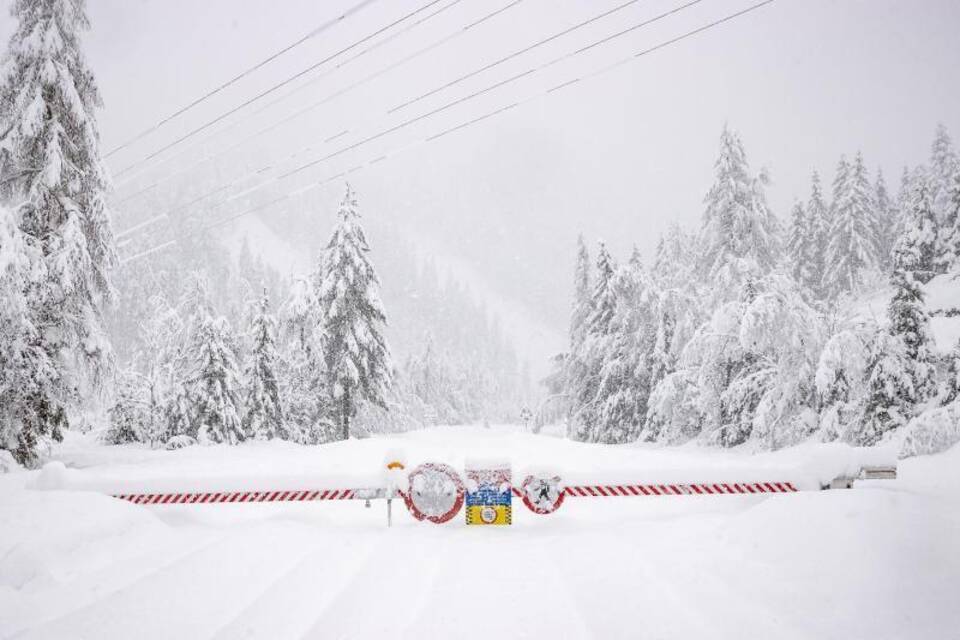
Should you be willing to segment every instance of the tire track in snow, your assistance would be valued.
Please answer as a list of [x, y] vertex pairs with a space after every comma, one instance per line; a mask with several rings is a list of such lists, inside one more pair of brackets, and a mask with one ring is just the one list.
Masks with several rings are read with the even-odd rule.
[[[30, 594], [34, 607], [30, 614], [22, 616], [21, 620], [29, 620], [32, 627], [54, 622], [83, 609], [95, 605], [103, 599], [108, 598], [193, 555], [203, 552], [222, 540], [224, 536], [206, 535], [202, 541], [184, 545], [182, 540], [170, 541], [158, 558], [158, 549], [132, 557], [120, 559], [91, 573], [54, 587]], [[19, 623], [19, 625], [1, 630], [0, 638], [10, 638], [31, 628]]]
[[[68, 637], [162, 639], [174, 637], [195, 638], [208, 637], [256, 597], [263, 582], [289, 571], [311, 549], [315, 535], [309, 526], [271, 523], [262, 523], [223, 538], [220, 546], [212, 544], [90, 605], [23, 634], [23, 638], [63, 638]], [[276, 539], [283, 540], [283, 545], [269, 544]]]
[[359, 549], [347, 553], [336, 545], [318, 541], [317, 548], [301, 559], [295, 566], [268, 585], [257, 598], [213, 634], [213, 638], [225, 640], [264, 638], [264, 639], [301, 637], [316, 620], [317, 608], [325, 608], [328, 602], [337, 596], [341, 589], [339, 585], [349, 580], [349, 576], [369, 565], [377, 549], [386, 542], [370, 534], [367, 540], [358, 545]]
[[455, 532], [447, 530], [428, 530], [435, 525], [416, 523], [406, 527], [396, 527], [384, 533], [378, 545], [346, 583], [342, 584], [337, 591], [314, 616], [313, 624], [301, 637], [322, 640], [360, 637], [397, 636], [397, 630], [404, 625], [397, 620], [406, 618], [430, 601], [425, 595], [435, 582], [434, 577], [442, 558], [446, 556], [444, 536]]

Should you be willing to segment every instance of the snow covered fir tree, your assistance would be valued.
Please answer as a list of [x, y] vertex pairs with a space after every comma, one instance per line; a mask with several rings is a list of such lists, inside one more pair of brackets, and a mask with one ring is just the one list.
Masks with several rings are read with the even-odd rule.
[[390, 383], [389, 357], [383, 333], [386, 318], [379, 296], [379, 280], [367, 257], [369, 248], [359, 220], [358, 204], [353, 191], [348, 184], [338, 215], [339, 220], [322, 257], [321, 270], [317, 277], [317, 301], [319, 305], [323, 356], [334, 419], [341, 439], [349, 437], [350, 422], [362, 402], [385, 407], [385, 399]]
[[35, 465], [41, 440], [59, 440], [71, 423], [81, 419], [82, 412], [110, 376], [113, 358], [102, 315], [113, 294], [110, 273], [116, 257], [107, 204], [108, 176], [101, 162], [96, 112], [101, 103], [97, 85], [80, 49], [80, 33], [89, 27], [83, 0], [17, 0], [11, 8], [18, 25], [9, 43], [0, 88], [0, 186], [6, 235], [0, 251], [4, 253], [4, 290], [16, 304], [5, 313], [9, 331], [3, 335], [5, 356], [0, 392], [0, 446], [13, 452], [19, 462]]

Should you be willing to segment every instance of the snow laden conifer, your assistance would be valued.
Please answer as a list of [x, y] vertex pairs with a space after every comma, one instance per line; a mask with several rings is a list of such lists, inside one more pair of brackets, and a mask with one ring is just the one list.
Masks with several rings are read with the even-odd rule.
[[[929, 257], [924, 257], [933, 250], [923, 248], [922, 231], [916, 233], [916, 227], [908, 227], [895, 248], [891, 282], [894, 288], [894, 293], [888, 308], [890, 325], [888, 332], [877, 332], [871, 348], [867, 371], [868, 391], [865, 403], [859, 444], [875, 444], [887, 433], [905, 425], [916, 412], [917, 407], [928, 399], [934, 390], [934, 357], [931, 350], [932, 339], [930, 335], [928, 314], [923, 305], [922, 276], [927, 273], [924, 264], [929, 264]], [[914, 211], [918, 211], [917, 202], [925, 199], [920, 195], [926, 191], [925, 180], [919, 179], [915, 181]], [[923, 219], [914, 216], [915, 223]]]
[[[577, 251], [574, 272], [574, 288], [573, 309], [570, 320], [569, 333], [569, 351], [564, 361], [564, 384], [568, 398], [577, 398], [582, 395], [580, 387], [583, 383], [586, 370], [584, 347], [587, 331], [587, 327], [592, 308], [590, 269], [591, 268], [588, 250], [581, 234], [577, 239]], [[568, 430], [573, 423], [568, 417]], [[574, 403], [568, 403], [572, 407]]]
[[690, 291], [696, 283], [696, 271], [697, 251], [695, 234], [689, 233], [677, 224], [673, 223], [668, 228], [666, 232], [661, 235], [655, 251], [652, 274], [659, 288], [663, 290], [671, 289], [681, 291]]
[[650, 393], [650, 360], [656, 337], [656, 294], [652, 281], [635, 249], [628, 265], [619, 268], [614, 275], [613, 288], [616, 295], [616, 310], [610, 326], [610, 337], [603, 343], [596, 400], [597, 410], [594, 441], [615, 444], [637, 440], [643, 427]]
[[862, 405], [866, 390], [865, 380], [868, 364], [870, 342], [878, 330], [872, 325], [855, 325], [838, 330], [826, 342], [819, 356], [815, 378], [816, 387], [820, 398], [819, 425], [820, 438], [825, 441], [841, 440], [848, 442], [857, 442]]
[[280, 381], [281, 390], [280, 396], [286, 400], [284, 408], [285, 423], [291, 439], [306, 444], [318, 444], [333, 440], [336, 436], [329, 414], [329, 396], [322, 343], [323, 337], [322, 316], [316, 292], [321, 280], [322, 263], [311, 276], [297, 278], [292, 284], [290, 293], [282, 311], [282, 354], [283, 366]]
[[67, 416], [85, 392], [99, 388], [111, 363], [111, 349], [103, 327], [102, 309], [112, 296], [108, 272], [115, 260], [113, 239], [105, 202], [108, 179], [99, 155], [99, 138], [94, 113], [101, 103], [97, 87], [80, 49], [79, 33], [89, 27], [83, 0], [15, 0], [10, 11], [18, 23], [9, 42], [0, 83], [0, 184], [4, 184], [3, 197], [16, 205], [17, 225], [25, 240], [19, 245], [28, 253], [31, 265], [25, 272], [22, 292], [31, 324], [36, 332], [31, 347], [47, 365], [34, 375], [28, 392], [2, 410], [15, 414], [23, 436], [18, 457], [23, 461], [34, 460], [36, 439], [47, 435], [55, 437], [68, 425]]
[[591, 296], [591, 311], [587, 321], [586, 331], [582, 348], [584, 371], [582, 378], [576, 389], [576, 395], [573, 399], [573, 434], [576, 439], [584, 441], [594, 441], [598, 438], [597, 427], [598, 399], [601, 371], [611, 334], [612, 325], [617, 306], [617, 293], [615, 289], [614, 276], [616, 268], [612, 257], [601, 241], [598, 251], [596, 262], [596, 275]]
[[960, 165], [949, 134], [944, 124], [937, 124], [934, 139], [931, 149], [928, 178], [932, 206], [938, 223], [943, 223], [946, 219], [950, 212], [952, 203], [951, 192], [955, 176], [960, 169]]
[[958, 168], [953, 178], [950, 190], [950, 195], [947, 214], [939, 228], [936, 261], [935, 266], [938, 273], [948, 273], [960, 271], [960, 168]]
[[938, 399], [938, 406], [926, 410], [907, 424], [900, 453], [901, 457], [937, 453], [945, 451], [960, 442], [960, 342], [959, 340], [947, 357], [947, 370]]
[[882, 171], [878, 170], [874, 185], [877, 225], [878, 263], [881, 270], [888, 274], [892, 266], [892, 258], [893, 246], [898, 236], [897, 231], [897, 212], [888, 192]]
[[791, 216], [785, 248], [785, 257], [787, 266], [792, 277], [801, 287], [808, 287], [813, 280], [813, 272], [812, 247], [809, 229], [810, 221], [802, 203], [798, 201], [794, 205], [791, 212]]
[[820, 178], [818, 172], [814, 171], [811, 177], [811, 193], [806, 205], [807, 219], [807, 243], [809, 248], [808, 257], [810, 264], [806, 286], [818, 299], [824, 299], [823, 283], [825, 278], [826, 262], [826, 250], [830, 225], [830, 212], [824, 200]]
[[935, 265], [937, 257], [937, 222], [932, 199], [932, 192], [927, 175], [922, 169], [917, 169], [912, 177], [909, 196], [907, 200], [902, 233], [894, 250], [894, 261], [899, 251], [899, 267], [910, 270], [912, 277], [922, 283], [928, 282], [935, 274]]
[[768, 180], [763, 173], [756, 177], [751, 175], [743, 145], [736, 133], [724, 127], [720, 141], [720, 152], [715, 164], [715, 181], [705, 198], [706, 207], [701, 231], [699, 269], [701, 277], [711, 284], [719, 300], [728, 300], [736, 296], [743, 281], [759, 271], [764, 273], [770, 270], [779, 259], [779, 224], [766, 203], [765, 185]]
[[324, 358], [335, 418], [341, 440], [349, 437], [350, 421], [363, 401], [385, 409], [385, 395], [391, 383], [388, 349], [382, 334], [386, 318], [378, 293], [379, 280], [367, 257], [369, 248], [359, 220], [358, 205], [353, 191], [348, 184], [340, 206], [337, 225], [323, 255], [322, 278], [317, 296], [322, 316]]
[[207, 314], [199, 325], [193, 350], [196, 355], [196, 369], [192, 380], [193, 428], [197, 441], [201, 443], [219, 443], [236, 444], [248, 438], [250, 434], [244, 431], [241, 419], [242, 406], [236, 345], [226, 319]]
[[18, 463], [32, 468], [39, 463], [38, 449], [41, 439], [59, 436], [60, 423], [43, 410], [43, 391], [59, 384], [59, 370], [50, 353], [36, 346], [42, 343], [39, 331], [24, 294], [32, 269], [43, 267], [38, 261], [39, 250], [29, 237], [19, 230], [17, 211], [0, 205], [0, 301], [0, 373], [0, 448], [9, 451]]
[[285, 438], [286, 434], [283, 423], [283, 414], [277, 372], [279, 364], [276, 348], [276, 322], [270, 311], [269, 297], [265, 289], [261, 298], [255, 304], [251, 318], [247, 363], [244, 378], [245, 387], [244, 398], [243, 432], [257, 439]]
[[842, 157], [838, 166], [831, 209], [831, 224], [827, 248], [825, 274], [825, 290], [829, 296], [834, 297], [855, 292], [861, 289], [868, 271], [878, 268], [877, 227], [873, 189], [869, 182], [862, 156], [859, 152], [851, 165]]

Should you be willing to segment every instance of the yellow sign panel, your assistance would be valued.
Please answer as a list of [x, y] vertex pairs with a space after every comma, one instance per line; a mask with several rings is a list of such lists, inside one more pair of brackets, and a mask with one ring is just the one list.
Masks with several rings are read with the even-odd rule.
[[466, 510], [466, 523], [469, 525], [510, 525], [512, 519], [511, 506], [507, 505], [469, 505]]

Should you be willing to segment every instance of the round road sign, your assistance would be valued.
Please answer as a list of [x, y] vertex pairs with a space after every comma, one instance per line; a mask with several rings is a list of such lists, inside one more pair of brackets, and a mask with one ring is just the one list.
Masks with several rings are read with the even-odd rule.
[[437, 463], [425, 463], [414, 469], [408, 476], [409, 486], [404, 498], [408, 510], [417, 520], [426, 520], [438, 524], [446, 522], [455, 516], [463, 506], [464, 498], [464, 488], [462, 480], [455, 470], [448, 465]]
[[560, 478], [556, 476], [550, 477], [536, 477], [531, 475], [526, 477], [521, 487], [521, 496], [524, 503], [533, 513], [544, 514], [553, 513], [562, 505], [565, 497]]

